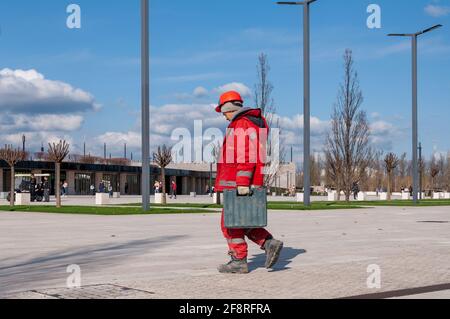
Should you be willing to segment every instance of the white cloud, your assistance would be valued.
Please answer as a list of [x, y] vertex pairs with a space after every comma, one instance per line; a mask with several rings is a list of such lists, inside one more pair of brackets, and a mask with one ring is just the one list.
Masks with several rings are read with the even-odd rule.
[[198, 98], [202, 98], [208, 96], [209, 92], [207, 89], [201, 86], [195, 88], [193, 93], [194, 97]]
[[32, 113], [37, 114], [37, 113], [46, 114], [83, 112], [100, 108], [91, 94], [60, 81], [55, 81], [49, 80], [35, 70], [18, 70], [4, 69], [0, 71], [0, 110], [4, 112], [24, 113], [28, 114]]
[[[298, 133], [303, 131], [304, 125], [304, 115], [297, 114], [291, 117], [280, 117], [276, 115], [274, 117], [274, 122], [279, 119], [279, 125], [282, 130], [292, 131]], [[311, 117], [311, 134], [314, 136], [320, 136], [325, 135], [330, 125], [330, 121], [324, 121], [316, 117]]]
[[48, 143], [56, 143], [60, 141], [60, 140], [64, 140], [71, 145], [70, 150], [72, 153], [74, 141], [72, 137], [66, 134], [59, 134], [48, 132], [34, 132], [32, 133], [20, 133], [8, 134], [0, 135], [0, 140], [5, 144], [12, 144], [13, 146], [17, 146], [22, 145], [22, 136], [25, 135], [26, 139], [26, 149], [28, 150], [37, 151], [43, 144], [45, 151], [48, 149]]
[[235, 91], [239, 92], [242, 96], [243, 97], [248, 98], [252, 96], [252, 92], [251, 89], [244, 84], [242, 83], [234, 82], [232, 83], [226, 84], [217, 88], [214, 89], [215, 92], [222, 93], [229, 91]]
[[204, 127], [224, 127], [226, 123], [221, 116], [215, 112], [215, 105], [209, 104], [169, 104], [159, 107], [151, 107], [150, 126], [152, 134], [166, 135], [170, 136], [173, 131], [177, 128], [182, 128], [193, 129], [194, 125], [194, 121], [198, 120], [202, 121]]
[[370, 124], [370, 129], [371, 135], [370, 140], [373, 145], [377, 148], [382, 149], [388, 151], [392, 150], [393, 147], [397, 142], [402, 140], [405, 136], [405, 130], [389, 122], [382, 120], [378, 120]]
[[[150, 143], [153, 152], [158, 145], [164, 144], [172, 146], [179, 141], [171, 141], [171, 136], [175, 129], [184, 128], [188, 130], [193, 138], [194, 134], [194, 121], [201, 121], [203, 128], [203, 133], [209, 128], [219, 128], [223, 133], [228, 124], [221, 115], [216, 113], [214, 109], [214, 104], [169, 104], [158, 107], [152, 105], [150, 121], [151, 137]], [[281, 142], [286, 152], [286, 159], [290, 159], [290, 147], [293, 146], [294, 160], [300, 164], [303, 147], [303, 115], [297, 114], [290, 116], [280, 116], [275, 114], [272, 129], [278, 120], [281, 131]], [[137, 157], [140, 152], [141, 142], [139, 127], [136, 131], [126, 132], [108, 132], [94, 139], [99, 148], [97, 153], [102, 154], [102, 143], [107, 143], [108, 153], [123, 154], [123, 144], [127, 143], [129, 150], [134, 152]], [[378, 119], [370, 125], [371, 133], [371, 142], [374, 147], [390, 150], [394, 142], [404, 135], [404, 130], [389, 122]], [[315, 117], [311, 117], [311, 147], [313, 152], [323, 152], [327, 133], [330, 127], [330, 121]]]
[[123, 149], [125, 142], [129, 148], [141, 148], [141, 136], [140, 132], [129, 132], [125, 133], [115, 132], [107, 132], [99, 136], [94, 139], [97, 144], [102, 145], [105, 143], [110, 147], [112, 147], [115, 149]]
[[445, 6], [429, 4], [424, 9], [427, 14], [433, 17], [441, 17], [446, 16], [450, 14], [450, 8], [449, 6]]
[[84, 121], [83, 112], [97, 110], [99, 106], [92, 95], [80, 89], [75, 88], [71, 85], [60, 81], [47, 80], [44, 75], [35, 70], [13, 70], [8, 68], [0, 70], [0, 144], [8, 143], [16, 146], [22, 144], [22, 135], [26, 136], [27, 149], [33, 152], [39, 150], [42, 144], [46, 150], [48, 142], [55, 142], [63, 139], [71, 143], [71, 153], [79, 151], [79, 147], [74, 143], [75, 135], [68, 135], [80, 129]]
[[19, 114], [15, 115], [9, 114], [1, 115], [0, 126], [0, 131], [4, 133], [7, 132], [16, 132], [20, 131], [22, 132], [45, 131], [57, 131], [68, 132], [78, 130], [81, 126], [84, 120], [82, 116], [78, 115], [41, 114], [33, 116]]

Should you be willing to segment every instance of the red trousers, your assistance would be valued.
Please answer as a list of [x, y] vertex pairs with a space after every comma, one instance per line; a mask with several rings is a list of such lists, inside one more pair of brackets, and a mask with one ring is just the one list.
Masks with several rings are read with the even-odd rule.
[[252, 241], [258, 245], [263, 248], [266, 240], [272, 238], [272, 235], [268, 231], [263, 228], [251, 229], [232, 229], [224, 227], [224, 214], [222, 210], [221, 224], [221, 228], [224, 236], [227, 240], [230, 254], [236, 258], [241, 259], [247, 258], [248, 252], [248, 247], [247, 243], [245, 239], [246, 236]]

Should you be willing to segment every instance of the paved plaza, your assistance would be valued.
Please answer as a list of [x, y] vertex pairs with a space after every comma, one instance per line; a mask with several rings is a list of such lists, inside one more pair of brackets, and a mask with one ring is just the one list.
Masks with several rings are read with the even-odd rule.
[[[269, 271], [263, 268], [265, 254], [254, 245], [250, 245], [250, 275], [223, 275], [217, 273], [216, 266], [227, 260], [227, 248], [219, 227], [220, 214], [121, 216], [88, 216], [30, 213], [0, 213], [0, 297], [7, 298], [254, 298], [337, 298], [385, 293], [377, 296], [392, 298], [450, 298], [450, 207], [410, 208], [380, 207], [366, 209], [304, 212], [270, 211], [270, 231], [285, 242], [285, 248], [276, 269]], [[68, 265], [78, 265], [81, 270], [81, 289], [66, 289]], [[381, 289], [367, 287], [367, 279], [372, 274], [367, 272], [370, 265], [379, 266]]]

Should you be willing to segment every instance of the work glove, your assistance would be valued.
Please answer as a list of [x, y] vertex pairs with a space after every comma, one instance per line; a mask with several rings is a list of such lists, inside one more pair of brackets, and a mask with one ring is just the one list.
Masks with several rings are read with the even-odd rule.
[[238, 194], [238, 195], [242, 196], [246, 196], [250, 194], [250, 187], [244, 186], [238, 186], [237, 190]]

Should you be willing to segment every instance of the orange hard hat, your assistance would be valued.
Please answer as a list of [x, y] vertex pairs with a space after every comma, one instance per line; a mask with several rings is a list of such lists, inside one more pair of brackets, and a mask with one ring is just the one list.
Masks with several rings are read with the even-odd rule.
[[229, 91], [224, 93], [223, 93], [220, 98], [219, 104], [216, 108], [216, 112], [220, 113], [223, 105], [229, 102], [238, 102], [242, 103], [244, 102], [241, 96], [238, 92], [234, 91]]

